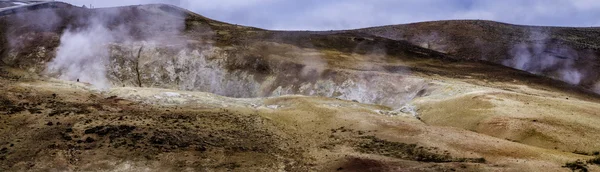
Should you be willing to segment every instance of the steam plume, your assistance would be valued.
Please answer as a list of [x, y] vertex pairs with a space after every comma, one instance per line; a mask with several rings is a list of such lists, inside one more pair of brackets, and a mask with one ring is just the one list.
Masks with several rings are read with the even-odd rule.
[[[66, 29], [61, 37], [56, 57], [47, 65], [46, 71], [50, 76], [54, 76], [60, 79], [73, 81], [77, 80], [91, 84], [96, 87], [102, 89], [106, 89], [110, 88], [112, 84], [107, 74], [111, 68], [107, 68], [108, 64], [112, 66], [113, 56], [111, 49], [115, 43], [122, 45], [131, 45], [138, 49], [145, 44], [150, 44], [158, 42], [170, 45], [179, 46], [185, 46], [184, 42], [178, 36], [184, 27], [184, 18], [185, 14], [181, 12], [171, 12], [168, 8], [176, 8], [172, 6], [152, 5], [138, 6], [125, 9], [97, 9], [91, 17], [83, 18], [88, 24], [84, 27], [75, 27]], [[136, 18], [135, 22], [122, 22], [127, 18]], [[127, 68], [138, 67], [144, 68], [141, 62]], [[135, 16], [137, 11], [143, 11], [144, 16]], [[136, 62], [141, 58], [136, 57]], [[135, 86], [142, 85], [138, 82]], [[142, 79], [138, 74], [138, 80]], [[143, 54], [141, 51], [136, 54]]]
[[548, 33], [543, 31], [534, 29], [530, 33], [528, 40], [523, 41], [513, 46], [509, 53], [513, 58], [503, 61], [503, 65], [536, 74], [546, 75], [556, 79], [564, 81], [573, 85], [578, 85], [584, 77], [582, 73], [575, 67], [575, 60], [579, 59], [577, 52], [568, 46], [566, 45], [552, 43]]
[[114, 39], [113, 33], [98, 21], [94, 21], [90, 27], [80, 30], [68, 30], [62, 35], [60, 45], [57, 51], [57, 56], [48, 65], [47, 71], [51, 74], [58, 75], [59, 79], [74, 81], [77, 80], [89, 83], [100, 89], [106, 89], [110, 88], [110, 83], [106, 76], [106, 67], [109, 55], [107, 44]]

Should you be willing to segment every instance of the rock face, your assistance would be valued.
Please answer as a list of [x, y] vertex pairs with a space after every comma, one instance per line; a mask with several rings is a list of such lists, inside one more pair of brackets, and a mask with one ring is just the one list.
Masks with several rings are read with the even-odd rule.
[[[208, 92], [230, 97], [248, 98], [277, 96], [297, 94], [338, 98], [349, 100], [355, 100], [363, 103], [378, 104], [395, 107], [399, 107], [425, 91], [429, 85], [423, 78], [411, 77], [405, 73], [390, 73], [378, 71], [347, 71], [329, 68], [326, 62], [322, 62], [303, 64], [275, 57], [244, 57], [240, 54], [231, 53], [239, 50], [225, 50], [214, 46], [203, 50], [179, 49], [181, 50], [164, 50], [170, 47], [159, 47], [145, 44], [131, 47], [113, 46], [108, 72], [108, 77], [114, 86], [135, 86], [178, 89], [182, 90]], [[309, 55], [317, 50], [298, 50], [296, 55], [287, 55], [301, 58], [305, 54]], [[269, 44], [274, 48], [282, 48], [286, 45], [276, 44]], [[135, 53], [128, 52], [139, 52], [139, 56]], [[273, 54], [269, 56], [276, 56], [279, 54]]]

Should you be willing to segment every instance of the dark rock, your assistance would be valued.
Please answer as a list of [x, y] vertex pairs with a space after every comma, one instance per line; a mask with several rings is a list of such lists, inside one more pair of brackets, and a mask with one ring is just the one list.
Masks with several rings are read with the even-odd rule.
[[72, 137], [66, 133], [62, 132], [64, 133], [60, 133], [62, 134], [62, 138], [65, 140], [70, 141], [72, 140]]
[[59, 145], [57, 144], [51, 144], [47, 146], [49, 149], [55, 149], [59, 147]]
[[85, 140], [86, 143], [92, 143], [96, 140], [90, 137], [87, 137]]
[[135, 133], [131, 133], [126, 136], [132, 140], [132, 141], [136, 142], [143, 139], [145, 136], [145, 134]]
[[50, 126], [55, 125], [51, 122], [48, 122], [46, 125]]
[[41, 114], [41, 112], [42, 114], [41, 109], [36, 108], [32, 108], [27, 110], [32, 114]]
[[208, 149], [204, 146], [200, 146], [195, 150], [202, 152], [208, 151], [206, 150]]
[[0, 107], [0, 110], [5, 111], [6, 111], [6, 114], [11, 115], [11, 114], [15, 114], [26, 110], [26, 108], [22, 106], [17, 106], [8, 104], [7, 106], [6, 103], [4, 107]]
[[56, 109], [54, 110], [47, 115], [51, 117], [54, 116], [68, 113], [68, 111], [60, 109]]

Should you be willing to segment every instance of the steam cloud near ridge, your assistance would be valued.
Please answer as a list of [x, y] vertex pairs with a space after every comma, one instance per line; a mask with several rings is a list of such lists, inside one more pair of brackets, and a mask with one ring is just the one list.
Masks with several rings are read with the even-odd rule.
[[98, 21], [93, 21], [91, 26], [82, 30], [67, 30], [62, 36], [60, 40], [60, 45], [57, 50], [57, 56], [48, 64], [47, 73], [58, 75], [59, 79], [74, 81], [77, 80], [89, 83], [100, 89], [106, 89], [110, 88], [110, 83], [106, 76], [106, 65], [108, 65], [109, 55], [107, 44], [114, 40], [116, 31], [111, 31]]
[[551, 44], [549, 41], [549, 34], [538, 30], [532, 30], [528, 40], [517, 44], [513, 46], [509, 53], [513, 58], [503, 61], [503, 65], [536, 74], [542, 74], [548, 70], [556, 70], [557, 73], [550, 74], [550, 77], [561, 80], [573, 85], [578, 85], [584, 77], [583, 73], [574, 66], [575, 60], [579, 58], [577, 52], [571, 48], [565, 45], [556, 46]]
[[[118, 43], [125, 45], [138, 46], [155, 42], [160, 42], [174, 46], [182, 46], [184, 41], [177, 37], [184, 28], [184, 16], [180, 13], [172, 13], [163, 10], [158, 6], [143, 6], [132, 10], [140, 10], [148, 12], [145, 16], [137, 16], [138, 20], [134, 23], [122, 23], [118, 25], [112, 25], [108, 28], [108, 21], [112, 21], [116, 18], [127, 17], [122, 15], [128, 14], [128, 13], [113, 9], [107, 10], [89, 18], [83, 19], [88, 21], [86, 27], [66, 28], [60, 39], [60, 44], [55, 58], [47, 64], [46, 73], [51, 76], [57, 77], [63, 80], [78, 81], [92, 84], [97, 88], [104, 90], [110, 88], [112, 83], [108, 77], [108, 65], [111, 65], [111, 44]], [[134, 66], [127, 66], [131, 68]]]

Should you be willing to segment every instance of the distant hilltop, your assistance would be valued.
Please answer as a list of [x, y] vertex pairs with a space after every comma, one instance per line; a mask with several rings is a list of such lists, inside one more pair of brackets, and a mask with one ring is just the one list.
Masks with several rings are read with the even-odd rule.
[[[57, 1], [57, 0], [0, 0], [0, 3], [15, 3], [15, 5], [22, 5], [29, 4], [46, 2], [50, 2]], [[151, 4], [167, 4], [180, 6], [181, 4], [181, 0], [147, 0], [146, 3]], [[84, 4], [87, 5], [97, 5], [95, 4]]]
[[157, 3], [168, 4], [180, 6], [181, 4], [181, 0], [149, 0], [149, 2], [153, 3]]
[[56, 1], [54, 0], [0, 0], [0, 2], [14, 2], [19, 3], [17, 2], [26, 3], [34, 3], [43, 2], [47, 2]]
[[41, 3], [48, 2], [52, 2], [55, 0], [0, 0], [0, 8], [12, 7], [17, 6], [27, 5]]

